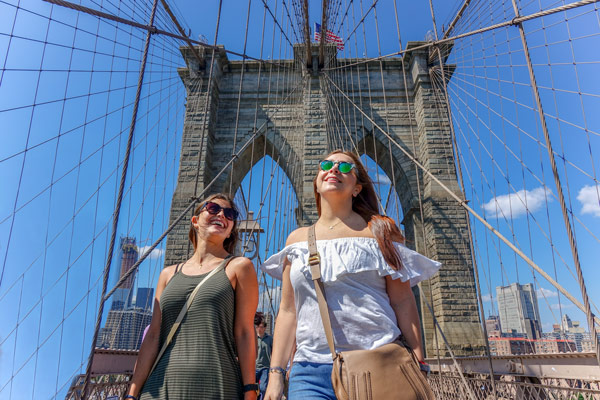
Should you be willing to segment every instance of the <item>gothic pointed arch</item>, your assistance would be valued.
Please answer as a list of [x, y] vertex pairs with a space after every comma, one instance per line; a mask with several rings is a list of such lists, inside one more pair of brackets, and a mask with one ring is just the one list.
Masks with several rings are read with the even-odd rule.
[[389, 140], [382, 133], [377, 130], [369, 130], [365, 127], [361, 128], [362, 136], [357, 143], [357, 147], [360, 154], [365, 154], [375, 161], [378, 166], [382, 169], [393, 183], [402, 207], [403, 214], [408, 214], [412, 208], [418, 207], [418, 196], [416, 192], [416, 173], [412, 161], [402, 152], [395, 146], [391, 146], [391, 150], [385, 143]]
[[[301, 162], [293, 148], [289, 144], [284, 136], [276, 129], [268, 128], [266, 132], [258, 135], [244, 150], [234, 161], [228, 172], [220, 183], [223, 192], [229, 192], [230, 184], [232, 194], [237, 192], [244, 178], [259, 161], [266, 156], [270, 156], [284, 172], [291, 183], [297, 198], [300, 189], [299, 172]], [[249, 131], [249, 136], [253, 133]]]

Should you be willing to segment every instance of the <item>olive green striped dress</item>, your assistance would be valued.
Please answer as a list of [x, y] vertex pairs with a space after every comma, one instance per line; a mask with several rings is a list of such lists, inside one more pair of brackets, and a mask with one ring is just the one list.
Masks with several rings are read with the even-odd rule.
[[[218, 399], [229, 400], [242, 398], [242, 381], [233, 332], [235, 303], [235, 294], [224, 268], [202, 285], [172, 341], [143, 387], [139, 400], [160, 399]], [[160, 299], [162, 318], [159, 345], [160, 349], [185, 302], [196, 286], [206, 275], [189, 276], [177, 270], [165, 288]]]

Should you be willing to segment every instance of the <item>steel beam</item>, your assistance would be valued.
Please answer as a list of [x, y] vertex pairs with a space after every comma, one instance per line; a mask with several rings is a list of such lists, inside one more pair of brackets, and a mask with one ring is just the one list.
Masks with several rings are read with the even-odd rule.
[[[559, 353], [557, 354], [542, 354], [499, 356], [492, 356], [493, 369], [496, 376], [503, 375], [543, 378], [555, 378], [589, 380], [593, 381], [600, 380], [600, 368], [597, 363], [595, 353]], [[456, 359], [464, 374], [489, 374], [489, 359], [485, 356], [479, 357], [460, 357]], [[445, 373], [456, 372], [453, 360], [449, 358], [440, 358], [441, 372]], [[437, 361], [431, 358], [430, 363], [432, 371], [438, 372]]]
[[95, 349], [91, 370], [91, 376], [115, 374], [132, 374], [137, 359], [138, 351], [136, 350], [123, 350], [101, 349]]

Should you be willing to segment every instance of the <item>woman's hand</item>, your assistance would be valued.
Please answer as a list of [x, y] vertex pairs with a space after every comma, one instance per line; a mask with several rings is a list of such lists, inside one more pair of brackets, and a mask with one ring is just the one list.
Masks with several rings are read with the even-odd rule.
[[279, 373], [275, 373], [271, 372], [269, 378], [268, 384], [263, 400], [281, 400], [284, 389], [284, 379], [283, 375]]
[[256, 391], [252, 390], [244, 393], [244, 400], [256, 400], [257, 398], [257, 396]]

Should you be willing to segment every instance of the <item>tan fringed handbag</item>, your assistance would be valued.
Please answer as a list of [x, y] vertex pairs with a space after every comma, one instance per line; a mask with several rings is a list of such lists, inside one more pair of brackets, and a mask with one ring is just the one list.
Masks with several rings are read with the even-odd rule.
[[316, 248], [315, 225], [309, 228], [308, 236], [309, 262], [312, 278], [314, 282], [320, 311], [329, 347], [333, 360], [333, 368], [331, 378], [337, 400], [431, 400], [435, 398], [426, 380], [421, 373], [418, 361], [411, 349], [400, 339], [372, 350], [358, 350], [335, 353], [334, 339], [320, 271], [320, 257]]

